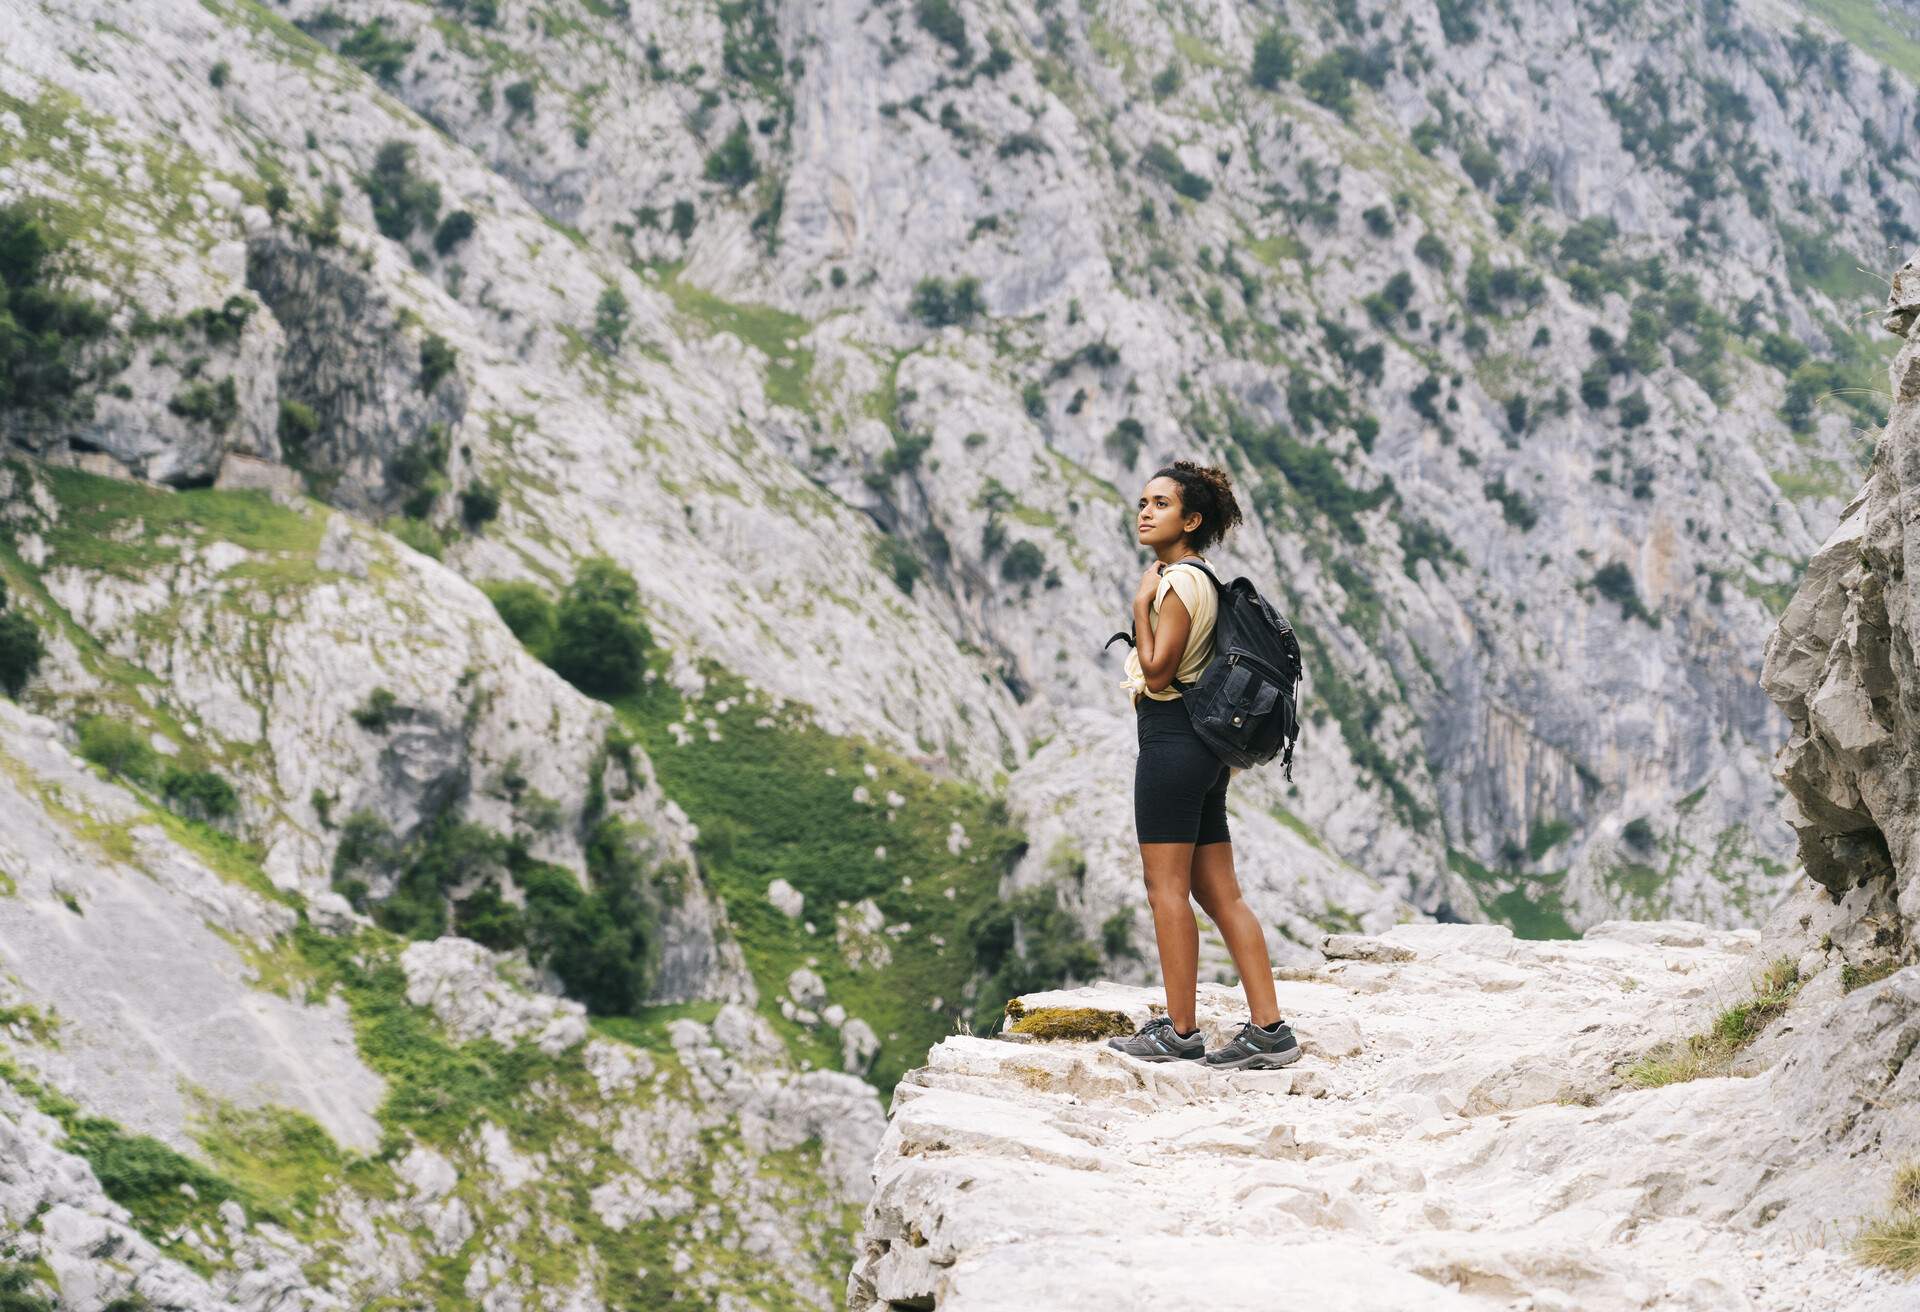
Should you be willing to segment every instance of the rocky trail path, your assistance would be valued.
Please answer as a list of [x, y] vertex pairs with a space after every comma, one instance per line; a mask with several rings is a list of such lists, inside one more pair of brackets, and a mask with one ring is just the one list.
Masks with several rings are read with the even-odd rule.
[[[1578, 941], [1528, 943], [1495, 926], [1407, 925], [1377, 937], [1330, 937], [1324, 969], [1277, 972], [1280, 1003], [1307, 1055], [1288, 1071], [1227, 1073], [1132, 1060], [1093, 1038], [1033, 1041], [955, 1035], [897, 1087], [849, 1296], [850, 1309], [1174, 1308], [1505, 1309], [1834, 1309], [1881, 1312], [1920, 1307], [1920, 1289], [1856, 1265], [1846, 1241], [1893, 1167], [1870, 1148], [1862, 1105], [1912, 1099], [1908, 1070], [1920, 969], [1843, 995], [1837, 969], [1811, 969], [1792, 1006], [1735, 1064], [1736, 1075], [1640, 1090], [1623, 1073], [1658, 1043], [1700, 1031], [1746, 997], [1777, 952], [1759, 931], [1714, 932], [1692, 924], [1608, 922]], [[1025, 996], [1022, 1006], [1119, 1013], [1130, 1030], [1161, 1008], [1159, 992], [1107, 984]], [[1215, 1047], [1246, 1017], [1238, 988], [1202, 984], [1198, 1019]]]

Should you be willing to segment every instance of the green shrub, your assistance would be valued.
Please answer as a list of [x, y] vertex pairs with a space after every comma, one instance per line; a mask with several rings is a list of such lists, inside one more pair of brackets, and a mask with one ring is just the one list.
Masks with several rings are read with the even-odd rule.
[[1254, 45], [1250, 74], [1250, 78], [1255, 86], [1269, 90], [1276, 89], [1280, 82], [1292, 76], [1293, 68], [1293, 45], [1291, 39], [1277, 27], [1268, 27], [1261, 32]]
[[1559, 257], [1565, 263], [1598, 267], [1604, 260], [1611, 244], [1617, 235], [1617, 226], [1609, 216], [1590, 216], [1572, 224], [1560, 238], [1558, 244]]
[[280, 451], [289, 465], [300, 465], [307, 454], [307, 443], [321, 428], [321, 419], [305, 401], [298, 401], [283, 395], [280, 399]]
[[1519, 493], [1509, 488], [1503, 475], [1483, 483], [1483, 495], [1500, 505], [1503, 517], [1508, 523], [1526, 532], [1537, 523], [1537, 514]]
[[387, 140], [372, 161], [372, 171], [360, 183], [371, 205], [374, 227], [397, 242], [403, 242], [417, 229], [431, 229], [440, 210], [440, 184], [413, 176], [413, 146], [402, 140]]
[[604, 287], [597, 302], [594, 337], [605, 350], [614, 351], [619, 348], [629, 324], [629, 302], [617, 286], [609, 284]]
[[436, 253], [445, 256], [456, 246], [470, 238], [476, 229], [476, 221], [472, 213], [466, 210], [458, 210], [450, 213], [441, 220], [434, 234], [433, 243]]
[[467, 485], [459, 494], [461, 519], [468, 529], [474, 530], [497, 518], [501, 504], [500, 492], [490, 483], [476, 481]]
[[234, 1189], [226, 1181], [157, 1140], [147, 1136], [128, 1135], [112, 1122], [92, 1117], [74, 1117], [69, 1125], [65, 1148], [86, 1158], [105, 1193], [149, 1226], [162, 1229], [184, 1220], [195, 1206], [211, 1206], [234, 1196]]
[[675, 236], [683, 241], [690, 238], [695, 226], [696, 218], [695, 207], [691, 201], [685, 199], [674, 202], [669, 230]]
[[1632, 429], [1646, 424], [1651, 419], [1651, 408], [1641, 388], [1624, 397], [1619, 402], [1618, 412], [1621, 425], [1624, 429]]
[[888, 574], [902, 591], [910, 596], [923, 569], [921, 562], [907, 546], [891, 536], [882, 535], [875, 544], [874, 552], [876, 563]]
[[1003, 578], [1010, 582], [1025, 583], [1038, 579], [1045, 573], [1046, 563], [1043, 553], [1037, 545], [1029, 541], [1023, 540], [1012, 545], [1001, 560], [1000, 570]]
[[203, 380], [190, 383], [169, 399], [168, 410], [175, 415], [207, 424], [217, 433], [225, 433], [238, 414], [237, 390], [232, 377], [226, 377], [213, 384]]
[[1655, 837], [1651, 824], [1645, 817], [1636, 817], [1622, 829], [1622, 839], [1629, 846], [1644, 852], [1653, 849]]
[[370, 692], [366, 701], [351, 713], [352, 719], [362, 728], [376, 732], [385, 729], [408, 713], [406, 708], [401, 707], [395, 694], [385, 686], [377, 686]]
[[0, 1312], [60, 1312], [55, 1303], [44, 1297], [30, 1292], [36, 1277], [29, 1267], [9, 1264], [0, 1266]]
[[1775, 332], [1765, 335], [1760, 342], [1759, 353], [1762, 360], [1782, 372], [1790, 375], [1810, 358], [1810, 351], [1796, 339], [1787, 334]]
[[214, 63], [210, 69], [208, 78], [210, 85], [217, 89], [225, 87], [231, 72], [231, 67], [227, 60], [219, 60]]
[[535, 584], [523, 581], [490, 581], [480, 584], [502, 620], [528, 650], [544, 661], [549, 658], [556, 625], [556, 611], [553, 601]]
[[389, 459], [386, 472], [390, 487], [400, 498], [403, 513], [411, 519], [424, 519], [431, 511], [434, 503], [448, 486], [444, 474], [448, 456], [448, 439], [444, 426], [436, 423], [429, 426], [422, 436], [406, 446]]
[[1370, 232], [1375, 236], [1384, 237], [1391, 235], [1394, 230], [1394, 221], [1391, 213], [1387, 207], [1376, 205], [1362, 211], [1362, 218]]
[[551, 666], [564, 678], [589, 695], [615, 697], [638, 690], [652, 636], [638, 616], [638, 588], [629, 574], [606, 557], [583, 561], [557, 609]]
[[87, 377], [79, 365], [84, 347], [107, 331], [108, 319], [90, 300], [53, 290], [48, 266], [62, 244], [23, 201], [0, 205], [0, 408], [17, 407], [49, 415], [57, 413]]
[[757, 174], [758, 168], [750, 144], [747, 125], [743, 121], [738, 123], [721, 144], [707, 158], [704, 166], [706, 178], [737, 191], [752, 181]]
[[1152, 79], [1151, 88], [1155, 99], [1164, 99], [1176, 93], [1182, 85], [1182, 76], [1177, 63], [1169, 63]]
[[959, 65], [967, 63], [971, 56], [963, 17], [949, 0], [916, 0], [915, 13], [918, 24], [936, 40], [948, 46], [954, 53], [954, 62]]
[[1529, 427], [1529, 399], [1523, 394], [1515, 394], [1504, 403], [1505, 418], [1510, 431], [1517, 435], [1524, 434]]
[[525, 919], [521, 910], [505, 901], [496, 885], [486, 884], [468, 897], [454, 904], [454, 932], [496, 951], [505, 952], [525, 945]]
[[1597, 361], [1582, 372], [1579, 385], [1579, 394], [1584, 404], [1590, 409], [1604, 409], [1610, 402], [1610, 386], [1611, 372], [1604, 361]]
[[1479, 30], [1471, 15], [1479, 0], [1436, 0], [1436, 7], [1444, 38], [1449, 44], [1458, 45], [1470, 43], [1478, 36]]
[[1459, 154], [1462, 169], [1477, 188], [1484, 191], [1500, 177], [1501, 172], [1499, 159], [1491, 150], [1478, 141], [1470, 141], [1461, 147]]
[[458, 350], [437, 333], [429, 333], [422, 341], [419, 358], [420, 368], [418, 384], [421, 391], [431, 393], [446, 376], [454, 371], [458, 357]]
[[1106, 436], [1104, 443], [1106, 450], [1129, 469], [1135, 464], [1145, 440], [1144, 426], [1136, 419], [1129, 417], [1121, 419]]
[[200, 332], [213, 345], [227, 345], [238, 340], [256, 307], [255, 302], [246, 296], [237, 294], [227, 298], [219, 308], [201, 307], [188, 313], [181, 321], [184, 325]]
[[1211, 182], [1187, 169], [1180, 160], [1176, 151], [1164, 142], [1153, 142], [1143, 154], [1141, 161], [1143, 169], [1163, 179], [1178, 193], [1196, 201], [1205, 201], [1211, 194]]
[[[341, 826], [339, 843], [336, 848], [332, 870], [337, 885], [347, 873], [368, 868], [387, 869], [397, 860], [398, 852], [391, 833], [377, 815], [368, 810], [353, 812]], [[351, 899], [359, 910], [365, 911], [364, 899]]]
[[1442, 564], [1465, 565], [1467, 559], [1443, 531], [1421, 519], [1403, 517], [1398, 523], [1398, 534], [1403, 556], [1403, 570], [1409, 578], [1416, 578], [1416, 565], [1421, 560], [1431, 561], [1437, 571]]
[[[1002, 140], [996, 150], [997, 156], [1002, 159], [1013, 158], [1023, 155], [1051, 155], [1051, 150], [1039, 135], [1021, 130], [1011, 134]], [[977, 221], [976, 228], [981, 224], [989, 224], [990, 228], [997, 229], [997, 218], [990, 215], [988, 219]]]
[[1022, 395], [1023, 406], [1030, 417], [1037, 420], [1045, 417], [1047, 406], [1046, 397], [1043, 387], [1037, 382], [1029, 382], [1023, 386]]
[[162, 777], [161, 791], [169, 806], [177, 812], [190, 818], [210, 821], [228, 818], [238, 811], [238, 799], [233, 788], [224, 777], [210, 770], [186, 771], [169, 766]]
[[143, 730], [133, 724], [104, 715], [93, 715], [78, 723], [79, 752], [83, 757], [115, 775], [141, 782], [149, 781], [155, 775], [158, 759]]
[[504, 90], [504, 99], [509, 109], [509, 126], [520, 116], [535, 117], [535, 95], [532, 81], [522, 80], [508, 85]]
[[935, 328], [969, 322], [984, 310], [977, 277], [962, 276], [950, 284], [937, 277], [923, 278], [915, 285], [910, 311], [925, 324]]
[[1629, 567], [1624, 562], [1612, 561], [1598, 569], [1588, 582], [1602, 595], [1618, 604], [1625, 619], [1638, 618], [1657, 627], [1657, 619], [1645, 606], [1638, 593], [1636, 582]]
[[403, 67], [414, 46], [413, 41], [388, 35], [383, 19], [376, 18], [362, 25], [343, 41], [339, 49], [340, 55], [352, 61], [383, 82], [391, 82]]
[[45, 652], [38, 628], [27, 616], [15, 609], [0, 613], [0, 687], [10, 697], [17, 698], [38, 671]]
[[1308, 67], [1299, 78], [1299, 85], [1309, 99], [1347, 118], [1353, 110], [1348, 62], [1341, 52], [1336, 50], [1323, 55]]
[[1422, 234], [1415, 244], [1414, 255], [1423, 262], [1443, 272], [1450, 272], [1453, 262], [1452, 254], [1445, 242], [1432, 232], [1428, 231]]

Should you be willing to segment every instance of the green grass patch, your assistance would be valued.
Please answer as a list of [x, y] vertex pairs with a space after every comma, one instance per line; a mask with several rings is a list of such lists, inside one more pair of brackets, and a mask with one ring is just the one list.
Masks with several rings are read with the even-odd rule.
[[1901, 968], [1897, 961], [1887, 960], [1864, 966], [1858, 966], [1850, 962], [1844, 963], [1841, 968], [1842, 991], [1848, 993], [1878, 982], [1894, 973]]
[[1533, 874], [1490, 869], [1463, 851], [1448, 848], [1448, 865], [1467, 882], [1480, 900], [1483, 911], [1495, 922], [1508, 925], [1519, 938], [1535, 940], [1570, 939], [1581, 937], [1568, 920], [1562, 894], [1566, 874], [1564, 870]]
[[1729, 1075], [1733, 1059], [1786, 1010], [1800, 985], [1797, 967], [1789, 958], [1778, 958], [1754, 983], [1752, 996], [1718, 1014], [1708, 1032], [1661, 1045], [1628, 1069], [1623, 1076], [1629, 1085], [1640, 1088], [1653, 1088], [1694, 1079]]
[[1894, 5], [1884, 5], [1874, 0], [1800, 0], [1803, 8], [1825, 20], [1847, 40], [1878, 61], [1892, 68], [1913, 83], [1920, 84], [1920, 22]]
[[63, 508], [58, 521], [47, 525], [45, 535], [58, 563], [130, 577], [179, 559], [182, 547], [190, 541], [221, 540], [275, 558], [295, 558], [311, 564], [324, 532], [323, 517], [306, 509], [293, 510], [278, 504], [265, 492], [200, 489], [172, 491], [51, 466], [39, 472]]
[[765, 387], [769, 402], [802, 410], [810, 407], [809, 381], [814, 361], [814, 350], [801, 344], [812, 326], [800, 316], [765, 305], [727, 301], [679, 277], [679, 265], [661, 265], [659, 286], [668, 294], [679, 311], [716, 332], [727, 332], [764, 353], [768, 359]]
[[1269, 814], [1289, 829], [1293, 831], [1318, 850], [1331, 854], [1331, 850], [1317, 830], [1305, 821], [1283, 806], [1276, 804], [1269, 808]]
[[1868, 1223], [1854, 1241], [1854, 1254], [1863, 1262], [1909, 1278], [1920, 1275], [1920, 1161], [1909, 1161], [1895, 1171], [1885, 1212]]
[[[967, 1013], [964, 987], [976, 964], [968, 932], [973, 919], [998, 905], [998, 880], [1025, 847], [1000, 803], [969, 785], [937, 778], [897, 754], [859, 739], [828, 734], [796, 703], [779, 708], [726, 672], [707, 666], [705, 695], [684, 703], [661, 678], [647, 694], [614, 703], [650, 756], [663, 788], [701, 828], [699, 848], [706, 881], [723, 899], [763, 998], [782, 995], [788, 974], [812, 957], [831, 998], [874, 1027], [882, 1045], [868, 1078], [884, 1093]], [[872, 898], [887, 924], [908, 923], [910, 932], [875, 935], [890, 960], [883, 967], [855, 970], [846, 964], [835, 937], [836, 913], [863, 898]], [[841, 1066], [837, 1040], [825, 1026], [818, 1033], [773, 1014], [769, 1018], [796, 1052], [829, 1069]], [[803, 915], [791, 921], [768, 901], [765, 888], [780, 876], [806, 896]], [[958, 822], [971, 845], [950, 853], [950, 826]], [[685, 745], [675, 741], [674, 724], [684, 725]], [[997, 1010], [1004, 998], [981, 999]], [[889, 808], [889, 792], [905, 799]]]

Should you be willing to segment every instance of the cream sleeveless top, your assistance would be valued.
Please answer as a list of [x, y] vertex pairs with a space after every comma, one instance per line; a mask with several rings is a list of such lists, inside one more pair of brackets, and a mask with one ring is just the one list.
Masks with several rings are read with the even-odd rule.
[[[1184, 561], [1163, 571], [1149, 611], [1149, 628], [1156, 633], [1163, 600], [1170, 589], [1177, 593], [1190, 616], [1190, 627], [1185, 649], [1175, 674], [1177, 682], [1190, 684], [1196, 681], [1211, 659], [1214, 651], [1214, 633], [1218, 600], [1214, 584], [1203, 572]], [[1147, 687], [1137, 650], [1129, 649], [1122, 684], [1130, 692], [1130, 704], [1136, 704], [1142, 695], [1159, 701], [1177, 699], [1182, 694], [1171, 684], [1156, 693]], [[1200, 561], [1212, 566], [1204, 557], [1196, 557]]]

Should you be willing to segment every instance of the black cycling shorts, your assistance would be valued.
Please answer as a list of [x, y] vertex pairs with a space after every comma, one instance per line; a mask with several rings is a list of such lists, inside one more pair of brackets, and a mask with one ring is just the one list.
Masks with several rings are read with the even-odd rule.
[[1230, 841], [1226, 811], [1226, 794], [1231, 771], [1194, 732], [1183, 699], [1158, 700], [1142, 696], [1136, 704], [1139, 750], [1136, 766], [1134, 797], [1137, 843], [1186, 842], [1201, 845]]

